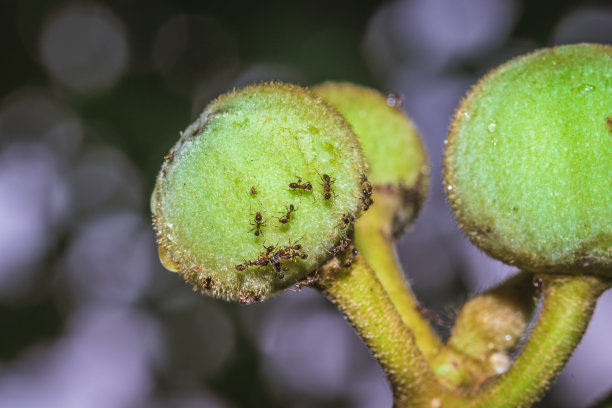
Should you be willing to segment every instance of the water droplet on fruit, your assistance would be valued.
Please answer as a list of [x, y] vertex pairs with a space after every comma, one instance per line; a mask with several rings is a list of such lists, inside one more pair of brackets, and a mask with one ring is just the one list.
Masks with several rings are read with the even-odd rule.
[[595, 91], [596, 87], [594, 85], [586, 84], [582, 84], [578, 87], [580, 95], [586, 95], [594, 91]]

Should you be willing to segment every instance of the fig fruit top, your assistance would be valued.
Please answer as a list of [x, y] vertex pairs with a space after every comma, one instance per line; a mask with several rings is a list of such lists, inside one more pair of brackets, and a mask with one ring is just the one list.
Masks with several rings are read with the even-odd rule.
[[360, 145], [350, 127], [335, 110], [303, 88], [282, 83], [270, 83], [248, 87], [223, 95], [209, 105], [197, 120], [187, 128], [165, 159], [151, 199], [151, 206], [162, 263], [169, 269], [180, 273], [202, 291], [221, 298], [249, 303], [302, 280], [344, 244], [349, 222], [359, 216], [363, 203], [362, 196], [366, 170]]
[[576, 44], [541, 50], [514, 59], [491, 71], [474, 86], [460, 104], [450, 127], [444, 163], [446, 189], [450, 203], [461, 227], [473, 243], [495, 258], [529, 271], [612, 275], [612, 47], [592, 44]]

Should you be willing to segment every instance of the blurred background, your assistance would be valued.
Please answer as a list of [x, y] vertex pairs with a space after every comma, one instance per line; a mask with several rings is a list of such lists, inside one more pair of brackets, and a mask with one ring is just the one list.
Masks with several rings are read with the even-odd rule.
[[[391, 407], [391, 394], [382, 372], [345, 320], [322, 296], [311, 290], [285, 293], [262, 304], [242, 307], [195, 294], [179, 277], [164, 270], [158, 261], [148, 206], [149, 197], [163, 158], [183, 130], [213, 97], [234, 87], [274, 79], [312, 85], [325, 80], [348, 80], [405, 95], [405, 111], [414, 118], [426, 143], [432, 168], [432, 192], [415, 227], [399, 241], [399, 254], [420, 301], [439, 314], [438, 329], [447, 333], [462, 301], [515, 272], [483, 255], [464, 239], [448, 210], [441, 186], [440, 160], [449, 119], [462, 94], [488, 69], [512, 57], [544, 46], [585, 41], [612, 43], [612, 6], [607, 2], [488, 0], [418, 0], [342, 2], [224, 1], [117, 0], [109, 1], [1, 0], [0, 5], [0, 183], [0, 406], [66, 408], [215, 407]], [[539, 407], [582, 407], [612, 388], [612, 325], [612, 292], [602, 297], [586, 337], [555, 386]]]

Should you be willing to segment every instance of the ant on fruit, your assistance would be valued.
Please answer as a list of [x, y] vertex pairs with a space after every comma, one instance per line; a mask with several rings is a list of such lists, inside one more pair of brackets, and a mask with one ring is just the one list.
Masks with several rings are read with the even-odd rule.
[[363, 210], [366, 211], [374, 204], [374, 200], [371, 198], [372, 192], [372, 187], [370, 183], [368, 181], [366, 176], [362, 174], [361, 177], [361, 184], [365, 186], [364, 187], [362, 191], [361, 203], [362, 203]]
[[299, 251], [302, 249], [302, 245], [297, 243], [298, 242], [302, 239], [300, 237], [295, 243], [291, 244], [291, 240], [289, 240], [289, 244], [284, 248], [287, 250], [295, 251]]
[[295, 260], [299, 258], [303, 260], [308, 258], [308, 253], [302, 252], [302, 245], [297, 243], [302, 239], [300, 237], [296, 242], [292, 244], [290, 238], [288, 243], [289, 244], [281, 248], [274, 254], [281, 259], [286, 260]]
[[351, 241], [345, 234], [341, 234], [341, 239], [339, 243], [329, 251], [334, 256], [339, 253], [342, 252], [347, 249], [350, 245]]
[[[352, 214], [349, 213], [345, 214], [341, 214], [341, 219], [340, 223], [337, 224], [336, 227], [340, 228], [340, 229], [343, 235], [346, 230], [347, 230], [351, 223], [355, 222], [355, 218]], [[337, 213], [335, 214], [339, 214], [341, 213]]]
[[323, 187], [324, 192], [323, 197], [324, 200], [327, 201], [331, 199], [332, 195], [332, 193], [335, 198], [335, 194], [333, 191], [331, 187], [333, 183], [337, 180], [335, 178], [331, 178], [328, 174], [322, 174], [324, 175], [320, 176], [323, 183], [321, 184]]
[[272, 245], [265, 247], [264, 245], [265, 253], [260, 253], [257, 259], [253, 260], [246, 260], [241, 264], [234, 265], [238, 271], [244, 271], [247, 267], [256, 266], [264, 266], [272, 262], [270, 260], [270, 254], [274, 253], [275, 247]]
[[295, 260], [297, 257], [303, 260], [307, 258], [308, 254], [304, 252], [299, 252], [302, 250], [302, 246], [296, 243], [292, 244], [289, 241], [289, 245], [279, 248], [272, 245], [268, 246], [264, 246], [265, 252], [261, 252], [257, 258], [253, 260], [246, 260], [241, 264], [235, 265], [236, 270], [243, 271], [249, 267], [270, 265], [278, 278], [283, 279], [284, 277], [282, 261], [285, 260]]
[[312, 274], [308, 276], [303, 280], [295, 284], [294, 287], [295, 289], [290, 288], [291, 291], [298, 292], [302, 290], [304, 286], [310, 286], [315, 283], [319, 279], [318, 270], [314, 270], [316, 271]]
[[255, 231], [254, 234], [256, 236], [263, 235], [262, 228], [266, 223], [266, 221], [263, 221], [262, 215], [259, 211], [255, 213], [254, 222], [250, 224], [253, 228], [247, 232]]
[[297, 188], [301, 194], [303, 190], [304, 191], [311, 191], [312, 189], [312, 183], [308, 182], [302, 184], [302, 178], [298, 176], [296, 176], [298, 180], [295, 182], [289, 183], [289, 187], [291, 188], [294, 193]]
[[346, 268], [350, 267], [351, 266], [355, 256], [358, 254], [358, 250], [357, 249], [353, 247], [353, 248], [349, 254], [343, 266]]
[[294, 260], [297, 258], [304, 260], [308, 258], [308, 254], [304, 252], [300, 252], [302, 247], [299, 244], [294, 246], [289, 246], [282, 248], [278, 251], [276, 255], [282, 259], [287, 260]]
[[293, 204], [290, 204], [288, 208], [287, 206], [287, 211], [285, 215], [283, 217], [279, 218], [279, 223], [283, 224], [287, 224], [290, 220], [291, 218], [291, 214], [297, 210], [294, 206]]

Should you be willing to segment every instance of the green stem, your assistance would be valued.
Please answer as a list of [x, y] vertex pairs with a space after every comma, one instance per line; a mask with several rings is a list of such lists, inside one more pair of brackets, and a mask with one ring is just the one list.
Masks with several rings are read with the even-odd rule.
[[483, 389], [480, 393], [467, 397], [460, 397], [447, 394], [444, 399], [444, 407], [484, 407], [513, 408], [530, 406], [541, 397], [561, 371], [581, 339], [588, 325], [598, 298], [610, 286], [610, 282], [598, 277], [562, 275], [540, 275], [536, 277], [541, 284], [543, 293], [542, 308], [536, 324], [524, 348], [509, 370], [496, 381]]
[[382, 286], [365, 260], [358, 254], [350, 268], [340, 268], [335, 260], [330, 261], [320, 273], [319, 278], [315, 285], [335, 304], [353, 326], [377, 359], [387, 374], [393, 390], [395, 406], [429, 406], [432, 400], [439, 397], [443, 391], [417, 346], [412, 332], [405, 326]]
[[441, 341], [419, 311], [419, 303], [415, 298], [398, 262], [392, 235], [393, 218], [402, 202], [398, 193], [391, 190], [375, 189], [376, 202], [355, 224], [355, 238], [356, 246], [373, 270], [405, 326], [413, 332], [417, 344], [422, 353], [428, 360], [438, 353], [442, 346]]

